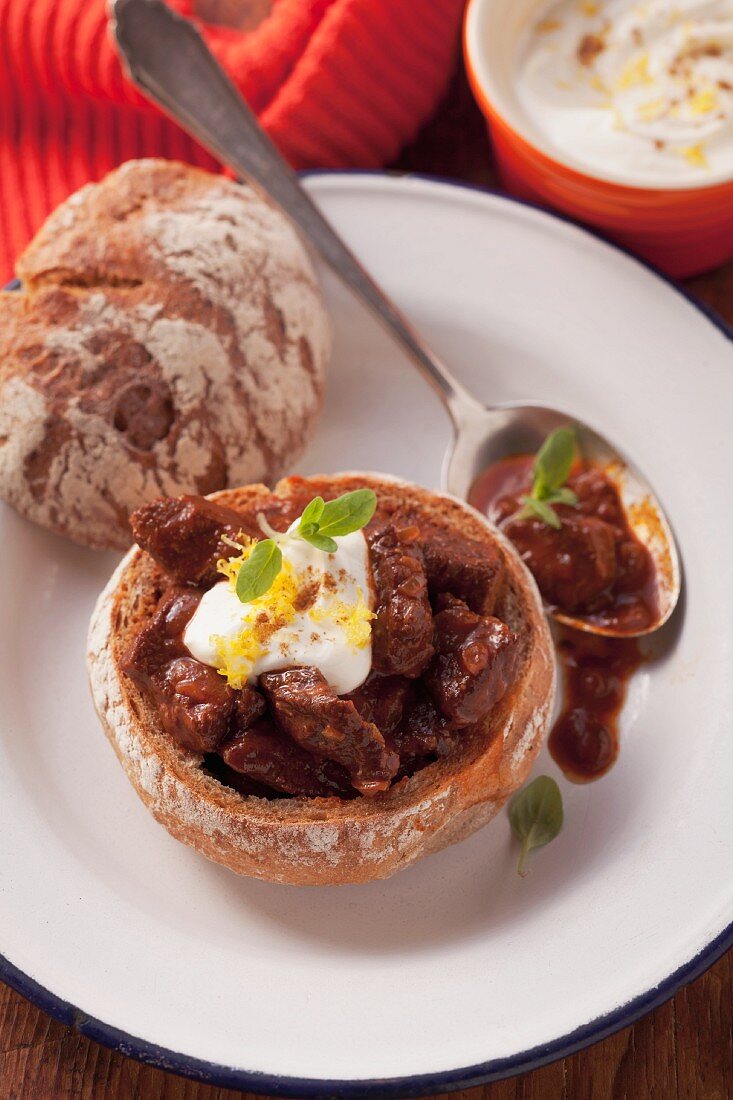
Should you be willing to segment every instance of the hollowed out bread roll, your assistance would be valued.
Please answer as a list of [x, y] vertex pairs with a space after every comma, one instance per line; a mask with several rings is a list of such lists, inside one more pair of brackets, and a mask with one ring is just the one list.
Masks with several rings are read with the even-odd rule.
[[238, 183], [178, 163], [151, 159], [130, 162], [68, 198], [48, 219], [16, 266], [23, 290], [0, 295], [0, 496], [31, 520], [92, 547], [125, 549], [131, 542], [127, 519], [133, 509], [158, 496], [208, 492], [247, 482], [275, 480], [299, 456], [311, 436], [319, 412], [330, 345], [330, 325], [309, 258], [289, 221], [275, 208]]
[[[346, 474], [323, 478], [283, 480], [274, 490], [279, 496], [303, 498], [366, 486], [374, 489], [389, 512], [405, 507], [422, 512], [433, 523], [489, 544], [501, 543], [507, 560], [507, 581], [495, 613], [522, 636], [517, 680], [483, 722], [463, 733], [458, 749], [373, 798], [278, 798], [244, 797], [201, 771], [201, 757], [178, 746], [162, 731], [155, 709], [119, 667], [131, 641], [155, 609], [163, 577], [151, 558], [136, 547], [125, 557], [99, 599], [89, 630], [88, 665], [95, 704], [109, 739], [142, 800], [174, 837], [239, 873], [283, 883], [300, 884], [358, 883], [387, 877], [424, 856], [461, 840], [488, 822], [526, 779], [546, 733], [556, 683], [551, 638], [534, 581], [510, 544], [482, 516], [458, 500], [409, 484], [371, 474]], [[254, 503], [269, 491], [256, 485], [216, 494], [215, 499], [236, 509]]]

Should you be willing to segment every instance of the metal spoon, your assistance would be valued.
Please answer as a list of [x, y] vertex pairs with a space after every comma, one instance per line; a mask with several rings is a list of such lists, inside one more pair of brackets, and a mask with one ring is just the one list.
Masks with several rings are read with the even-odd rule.
[[[111, 6], [114, 34], [134, 84], [220, 160], [278, 203], [324, 260], [390, 332], [444, 403], [454, 427], [454, 441], [445, 459], [443, 481], [448, 492], [465, 499], [479, 474], [491, 463], [512, 454], [534, 452], [552, 429], [573, 422], [577, 427], [580, 450], [589, 462], [606, 467], [617, 484], [633, 528], [652, 554], [657, 568], [659, 617], [643, 634], [658, 628], [669, 618], [677, 602], [681, 584], [679, 561], [674, 538], [663, 512], [643, 474], [597, 433], [566, 412], [539, 405], [483, 406], [458, 382], [379, 287], [332, 228], [265, 133], [192, 24], [158, 0], [113, 0]], [[594, 633], [615, 634], [615, 630], [553, 610], [556, 620]]]

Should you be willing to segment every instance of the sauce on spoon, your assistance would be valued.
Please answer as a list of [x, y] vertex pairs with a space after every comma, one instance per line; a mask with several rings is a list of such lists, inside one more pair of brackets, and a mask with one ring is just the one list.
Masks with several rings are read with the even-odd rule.
[[536, 580], [550, 612], [570, 615], [587, 623], [590, 629], [632, 635], [646, 631], [658, 619], [657, 580], [653, 557], [631, 529], [616, 487], [603, 470], [576, 461], [565, 485], [577, 496], [577, 505], [554, 503], [553, 508], [562, 525], [557, 530], [536, 516], [521, 517], [523, 499], [531, 491], [535, 455], [522, 455], [501, 460], [489, 467], [473, 486], [469, 501], [501, 529], [513, 541]]

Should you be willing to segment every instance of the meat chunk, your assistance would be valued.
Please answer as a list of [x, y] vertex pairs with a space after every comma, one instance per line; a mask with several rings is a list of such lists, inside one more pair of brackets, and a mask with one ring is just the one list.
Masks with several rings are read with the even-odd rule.
[[342, 698], [352, 702], [362, 718], [374, 724], [386, 738], [393, 731], [401, 721], [405, 704], [413, 688], [412, 682], [406, 678], [383, 676], [376, 673], [370, 673], [369, 678], [359, 687]]
[[487, 545], [470, 538], [458, 536], [409, 513], [394, 520], [399, 538], [401, 523], [412, 524], [419, 531], [417, 542], [422, 551], [430, 595], [434, 600], [442, 593], [449, 593], [462, 600], [477, 614], [493, 614], [503, 586], [505, 571], [504, 555], [500, 547]]
[[211, 752], [227, 735], [229, 719], [234, 707], [235, 693], [215, 670], [189, 656], [182, 643], [182, 634], [200, 599], [200, 593], [182, 591], [174, 589], [161, 604], [150, 621], [134, 640], [123, 663], [123, 670], [148, 696], [156, 707], [164, 729], [182, 746], [196, 752]]
[[574, 475], [569, 481], [569, 486], [576, 494], [578, 499], [577, 511], [604, 521], [620, 528], [625, 527], [625, 519], [615, 487], [602, 470], [595, 468], [591, 468]]
[[[196, 752], [211, 752], [226, 737], [229, 719], [234, 705], [234, 693], [214, 669], [199, 662], [189, 656], [170, 657], [171, 651], [160, 638], [153, 641], [145, 640], [146, 657], [138, 663], [132, 652], [123, 669], [142, 689], [156, 706], [162, 727], [182, 746]], [[164, 659], [154, 668], [153, 646]]]
[[189, 657], [179, 657], [167, 665], [156, 685], [159, 689], [158, 707], [162, 724], [180, 745], [197, 752], [209, 752], [214, 750], [227, 735], [229, 719], [234, 706], [234, 693], [215, 669]]
[[219, 558], [231, 556], [234, 551], [220, 540], [223, 534], [234, 540], [240, 532], [259, 538], [262, 534], [252, 519], [198, 496], [183, 496], [176, 498], [163, 498], [153, 501], [134, 512], [130, 519], [133, 534], [137, 542], [176, 583], [209, 587], [217, 580], [216, 562]]
[[518, 635], [499, 619], [476, 615], [460, 601], [448, 597], [444, 601], [444, 608], [435, 617], [436, 654], [425, 676], [425, 683], [437, 707], [454, 728], [462, 728], [483, 718], [505, 694], [515, 674], [518, 656]]
[[347, 769], [353, 786], [363, 794], [371, 795], [387, 789], [399, 765], [399, 758], [386, 747], [382, 734], [373, 723], [364, 720], [350, 701], [336, 696], [320, 672], [311, 667], [297, 667], [263, 674], [260, 678], [260, 685], [268, 700], [277, 723], [293, 740], [311, 753], [334, 761]]
[[210, 753], [205, 755], [201, 766], [203, 773], [218, 781], [222, 785], [229, 787], [246, 797], [253, 796], [270, 799], [281, 793], [256, 782], [245, 775], [227, 766], [217, 753]]
[[265, 714], [266, 706], [264, 698], [255, 688], [246, 684], [241, 690], [236, 691], [235, 698], [233, 719], [240, 732], [255, 724]]
[[435, 753], [438, 747], [439, 740], [443, 741], [449, 736], [450, 731], [447, 719], [438, 712], [431, 698], [421, 691], [415, 694], [406, 707], [400, 724], [390, 737], [390, 742], [398, 753], [403, 766]]
[[181, 588], [171, 588], [164, 596], [150, 620], [134, 639], [122, 664], [127, 675], [139, 682], [161, 673], [167, 663], [185, 652], [182, 642], [182, 636], [201, 599], [201, 593]]
[[330, 760], [324, 760], [307, 751], [266, 721], [260, 721], [234, 736], [219, 748], [219, 752], [226, 765], [260, 784], [280, 792], [303, 797], [343, 796], [353, 792], [346, 769]]
[[369, 535], [370, 560], [376, 595], [376, 617], [372, 624], [372, 665], [376, 671], [386, 675], [399, 675], [415, 678], [421, 675], [433, 655], [433, 642], [432, 611], [428, 596], [427, 581], [419, 547], [411, 543], [401, 543], [392, 524]]
[[557, 512], [562, 513], [562, 527], [556, 530], [537, 519], [510, 521], [504, 529], [535, 578], [542, 594], [547, 602], [567, 611], [574, 611], [587, 607], [613, 584], [617, 573], [616, 548], [616, 534], [614, 528], [603, 520], [577, 513], [573, 509], [561, 506]]
[[504, 582], [505, 567], [503, 553], [499, 547], [486, 547], [469, 539], [461, 540], [434, 529], [425, 534], [422, 543], [430, 594], [434, 597], [443, 592], [448, 592], [465, 602], [469, 608], [479, 614], [489, 615], [493, 613]]
[[362, 686], [345, 697], [352, 701], [363, 718], [374, 723], [382, 733], [389, 748], [396, 752], [400, 760], [400, 774], [409, 774], [418, 761], [424, 762], [426, 757], [446, 751], [450, 744], [452, 732], [447, 719], [437, 711], [432, 700], [416, 682], [400, 677], [387, 677], [372, 673]]

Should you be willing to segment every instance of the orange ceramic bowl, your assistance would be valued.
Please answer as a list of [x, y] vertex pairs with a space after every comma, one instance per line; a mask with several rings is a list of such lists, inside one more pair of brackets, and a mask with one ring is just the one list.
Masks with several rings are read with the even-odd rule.
[[487, 122], [502, 180], [507, 189], [520, 197], [551, 206], [590, 225], [675, 277], [692, 276], [733, 258], [733, 178], [701, 186], [697, 183], [653, 188], [595, 174], [574, 163], [537, 133], [519, 105], [514, 88], [515, 69], [523, 35], [549, 5], [547, 0], [469, 0], [464, 23], [464, 49], [468, 75], [477, 100]]

